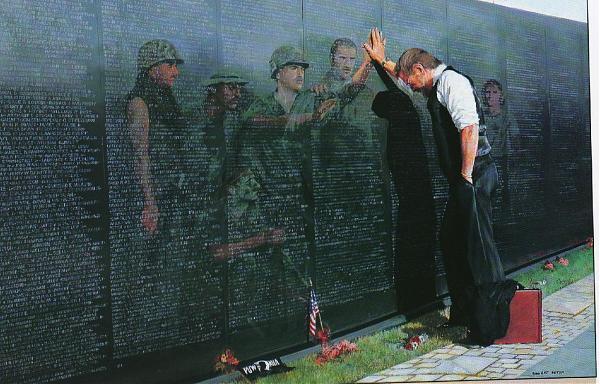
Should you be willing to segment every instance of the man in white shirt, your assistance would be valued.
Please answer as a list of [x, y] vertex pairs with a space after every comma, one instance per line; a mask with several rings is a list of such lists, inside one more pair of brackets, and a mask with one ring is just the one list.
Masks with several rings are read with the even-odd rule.
[[[371, 31], [369, 43], [363, 45], [376, 64], [381, 65], [401, 88], [404, 82], [412, 91], [420, 92], [429, 99], [427, 104], [432, 120], [432, 127], [441, 168], [449, 183], [449, 194], [440, 235], [449, 291], [452, 301], [449, 325], [467, 325], [475, 334], [479, 344], [488, 344], [505, 332], [504, 324], [498, 325], [495, 320], [507, 316], [508, 306], [503, 314], [491, 302], [491, 297], [485, 295], [493, 290], [494, 285], [502, 288], [494, 291], [502, 291], [507, 286], [503, 268], [493, 239], [491, 196], [498, 182], [498, 174], [493, 160], [489, 154], [491, 148], [485, 135], [484, 118], [477, 95], [470, 79], [422, 49], [412, 47], [403, 53], [396, 64], [385, 57], [385, 40], [376, 28]], [[486, 304], [491, 312], [493, 326], [476, 311]], [[511, 300], [516, 287], [516, 282], [502, 294], [503, 300]]]

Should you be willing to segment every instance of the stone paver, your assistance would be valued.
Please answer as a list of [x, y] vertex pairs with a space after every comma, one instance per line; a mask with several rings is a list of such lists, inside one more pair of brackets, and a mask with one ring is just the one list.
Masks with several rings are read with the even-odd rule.
[[550, 356], [594, 324], [593, 287], [593, 274], [542, 300], [543, 301], [542, 344], [532, 344], [494, 345], [483, 348], [467, 348], [461, 345], [452, 344], [363, 379], [359, 383], [438, 381], [466, 381], [486, 379], [513, 379], [522, 375], [529, 369]]
[[412, 376], [388, 376], [376, 382], [379, 383], [395, 383], [404, 382], [408, 381], [411, 377]]
[[508, 369], [504, 371], [504, 376], [518, 377], [520, 375], [524, 372], [524, 369]]
[[407, 380], [413, 382], [420, 381], [424, 381], [428, 382], [430, 381], [434, 381], [440, 377], [442, 376], [440, 375], [434, 375], [428, 374], [425, 374], [421, 375], [417, 375]]
[[386, 378], [386, 376], [376, 375], [371, 375], [373, 376], [369, 376], [358, 381], [357, 383], [374, 383], [378, 382], [378, 381]]
[[[495, 358], [472, 357], [468, 356], [461, 356], [454, 359], [453, 363], [462, 369], [461, 371], [467, 374], [476, 374], [477, 372], [481, 371], [495, 362]], [[455, 371], [454, 373], [459, 373]]]
[[451, 355], [447, 353], [439, 353], [435, 355], [432, 357], [439, 360], [442, 359], [447, 359], [452, 357], [454, 355]]
[[414, 368], [403, 368], [399, 369], [393, 369], [387, 370], [382, 372], [382, 374], [397, 376], [408, 375], [415, 372], [418, 369]]
[[432, 368], [437, 366], [438, 364], [439, 366], [439, 362], [434, 363], [430, 362], [423, 362], [415, 366], [415, 368]]

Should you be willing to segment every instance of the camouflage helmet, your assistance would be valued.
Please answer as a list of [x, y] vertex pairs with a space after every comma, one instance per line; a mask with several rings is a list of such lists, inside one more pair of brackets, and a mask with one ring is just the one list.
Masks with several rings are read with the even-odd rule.
[[215, 86], [219, 84], [234, 84], [245, 85], [249, 81], [241, 77], [236, 73], [232, 71], [218, 71], [213, 74], [209, 79], [203, 82], [203, 86]]
[[271, 78], [275, 79], [278, 71], [282, 68], [287, 65], [298, 65], [304, 68], [308, 68], [309, 63], [304, 60], [301, 52], [297, 49], [291, 46], [281, 46], [274, 51], [269, 62], [271, 70]]
[[177, 52], [173, 44], [166, 40], [157, 39], [148, 41], [141, 46], [138, 53], [137, 66], [138, 64], [138, 70], [146, 70], [157, 64], [167, 61], [173, 61], [178, 64], [182, 64], [183, 60]]

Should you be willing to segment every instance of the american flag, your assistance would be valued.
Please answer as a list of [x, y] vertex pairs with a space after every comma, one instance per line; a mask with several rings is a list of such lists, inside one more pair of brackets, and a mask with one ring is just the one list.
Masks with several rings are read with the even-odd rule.
[[314, 289], [311, 289], [310, 293], [309, 314], [309, 334], [315, 337], [317, 330], [317, 326], [316, 321], [320, 311], [318, 306], [317, 299]]

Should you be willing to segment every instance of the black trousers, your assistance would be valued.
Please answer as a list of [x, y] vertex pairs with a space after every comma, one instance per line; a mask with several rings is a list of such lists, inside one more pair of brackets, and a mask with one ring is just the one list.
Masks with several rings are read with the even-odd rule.
[[485, 284], [500, 282], [505, 280], [504, 270], [497, 251], [493, 236], [492, 221], [492, 197], [498, 183], [498, 173], [493, 160], [489, 154], [476, 158], [473, 173], [473, 185], [459, 176], [450, 182], [449, 195], [440, 233], [440, 238], [449, 292], [452, 302], [450, 320], [459, 324], [467, 325], [473, 309], [470, 304], [474, 289]]

